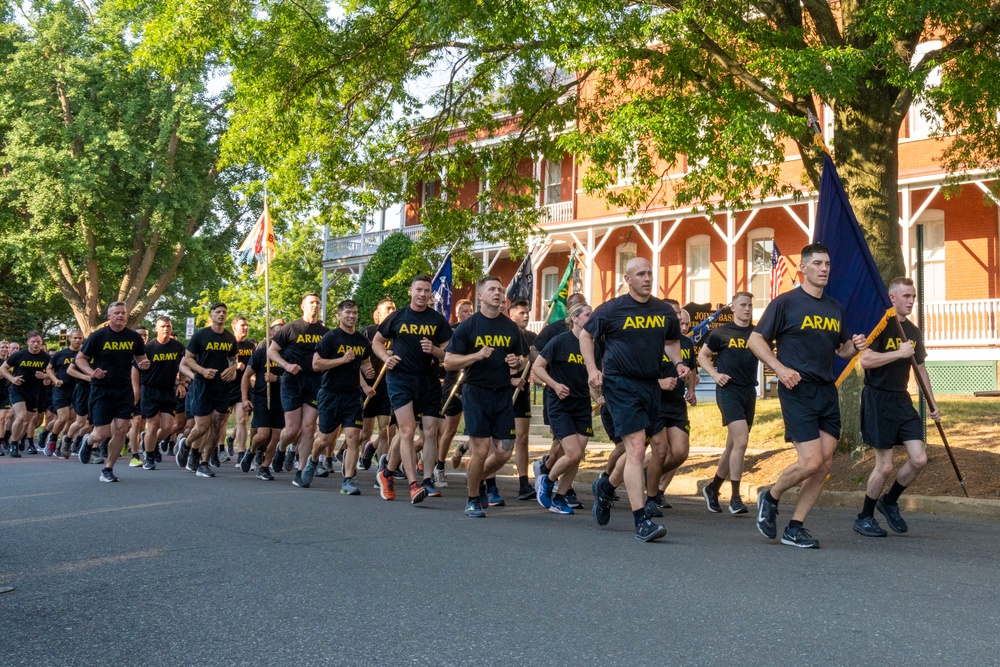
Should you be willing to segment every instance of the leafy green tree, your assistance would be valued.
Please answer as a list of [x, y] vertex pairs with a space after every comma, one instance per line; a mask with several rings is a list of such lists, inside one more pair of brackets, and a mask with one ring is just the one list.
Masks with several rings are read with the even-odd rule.
[[142, 14], [104, 2], [43, 1], [17, 4], [17, 19], [12, 16], [13, 3], [4, 3], [0, 31], [0, 218], [0, 230], [6, 243], [18, 248], [14, 268], [19, 274], [54, 287], [68, 304], [80, 328], [87, 334], [103, 321], [103, 309], [111, 300], [124, 300], [130, 308], [129, 324], [139, 323], [159, 299], [182, 279], [199, 287], [193, 293], [217, 283], [218, 268], [226, 268], [240, 210], [230, 193], [229, 182], [238, 171], [220, 172], [218, 139], [226, 124], [223, 106], [212, 100], [204, 88], [210, 71], [208, 62], [192, 62], [166, 76], [160, 69], [134, 65], [135, 24]]
[[358, 303], [360, 324], [365, 325], [373, 323], [372, 315], [379, 301], [385, 298], [391, 298], [399, 308], [409, 303], [409, 281], [394, 280], [401, 266], [410, 259], [414, 243], [406, 234], [396, 233], [387, 237], [375, 252], [358, 281], [353, 298]]

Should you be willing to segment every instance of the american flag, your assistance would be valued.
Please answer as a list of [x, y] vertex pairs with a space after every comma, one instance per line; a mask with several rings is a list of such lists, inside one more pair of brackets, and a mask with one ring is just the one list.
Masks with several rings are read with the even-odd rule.
[[770, 299], [773, 300], [778, 296], [782, 282], [787, 272], [787, 267], [779, 250], [775, 242], [772, 246], [771, 261], [770, 284]]

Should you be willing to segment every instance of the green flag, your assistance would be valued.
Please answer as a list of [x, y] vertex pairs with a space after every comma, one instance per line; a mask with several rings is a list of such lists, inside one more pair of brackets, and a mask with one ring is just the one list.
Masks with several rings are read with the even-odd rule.
[[575, 263], [575, 252], [571, 254], [569, 262], [561, 281], [551, 301], [552, 307], [546, 324], [565, 319], [568, 315], [566, 305], [569, 294], [569, 285]]

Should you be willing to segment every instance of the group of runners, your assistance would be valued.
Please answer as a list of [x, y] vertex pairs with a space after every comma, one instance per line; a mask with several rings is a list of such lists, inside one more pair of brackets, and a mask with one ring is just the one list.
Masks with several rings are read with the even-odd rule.
[[[410, 302], [399, 309], [387, 298], [376, 306], [373, 325], [358, 331], [358, 305], [350, 299], [338, 303], [335, 329], [322, 324], [318, 295], [304, 295], [299, 320], [270, 322], [269, 342], [249, 342], [246, 318], [229, 319], [225, 304], [211, 306], [209, 326], [196, 332], [185, 347], [175, 338], [169, 317], [156, 318], [153, 335], [126, 327], [127, 306], [119, 301], [108, 306], [108, 324], [87, 336], [70, 331], [66, 348], [49, 355], [38, 332], [29, 332], [23, 349], [0, 341], [0, 388], [11, 400], [0, 413], [3, 454], [17, 458], [23, 451], [102, 464], [100, 481], [117, 482], [115, 459], [131, 453], [130, 466], [153, 470], [170, 454], [178, 466], [208, 479], [232, 456], [241, 470], [268, 481], [287, 471], [296, 487], [309, 488], [315, 478], [341, 472], [340, 494], [359, 495], [357, 473], [377, 463], [374, 485], [383, 500], [395, 500], [401, 483], [415, 505], [447, 488], [446, 460], [458, 468], [467, 453], [465, 515], [478, 518], [505, 504], [495, 476], [512, 457], [519, 477], [518, 498], [564, 516], [584, 507], [573, 487], [598, 411], [605, 431], [616, 445], [603, 472], [592, 484], [594, 519], [606, 526], [622, 484], [634, 519], [636, 539], [649, 542], [663, 537], [664, 491], [689, 452], [688, 405], [695, 405], [699, 365], [713, 380], [727, 440], [714, 477], [701, 490], [709, 512], [723, 512], [720, 497], [728, 480], [730, 514], [748, 514], [739, 489], [755, 411], [759, 360], [774, 371], [786, 434], [799, 455], [771, 487], [759, 490], [755, 525], [766, 538], [778, 538], [777, 514], [782, 494], [798, 485], [800, 492], [780, 542], [809, 549], [820, 545], [803, 524], [823, 489], [841, 429], [833, 359], [860, 355], [866, 381], [862, 398], [862, 432], [877, 461], [853, 530], [870, 538], [887, 535], [874, 516], [877, 510], [895, 533], [907, 531], [897, 500], [927, 462], [922, 427], [907, 390], [911, 361], [927, 381], [920, 333], [908, 320], [916, 294], [911, 281], [899, 277], [888, 286], [897, 317], [869, 346], [865, 335], [845, 330], [840, 304], [824, 294], [830, 270], [829, 250], [817, 243], [801, 250], [802, 285], [770, 302], [756, 326], [752, 322], [753, 296], [745, 291], [732, 296], [732, 321], [710, 331], [698, 352], [687, 335], [691, 319], [675, 300], [654, 298], [652, 266], [641, 257], [630, 260], [624, 273], [628, 292], [593, 309], [578, 293], [567, 299], [567, 319], [550, 324], [536, 336], [527, 327], [530, 307], [525, 300], [507, 305], [502, 281], [486, 275], [476, 285], [478, 308], [468, 299], [456, 303], [456, 327], [434, 309], [430, 277], [420, 274], [410, 282]], [[549, 452], [533, 464], [533, 481], [529, 475], [530, 381], [544, 386], [544, 415], [554, 437]], [[908, 458], [887, 493], [894, 445], [904, 445]], [[462, 417], [468, 442], [452, 447]], [[235, 416], [235, 431], [227, 437], [229, 416]], [[37, 446], [32, 438], [43, 427]]]

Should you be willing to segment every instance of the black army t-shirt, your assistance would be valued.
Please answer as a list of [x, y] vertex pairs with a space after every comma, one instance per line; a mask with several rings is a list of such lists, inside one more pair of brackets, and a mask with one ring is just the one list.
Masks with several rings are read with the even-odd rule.
[[[218, 334], [209, 326], [196, 332], [189, 341], [187, 349], [195, 357], [195, 361], [201, 366], [207, 369], [216, 369], [218, 372], [212, 381], [221, 382], [221, 373], [227, 369], [236, 355], [236, 348], [237, 342], [234, 335], [228, 329]], [[204, 380], [203, 376], [197, 376]]]
[[371, 349], [370, 344], [366, 337], [359, 332], [349, 333], [338, 326], [323, 336], [315, 352], [323, 359], [338, 359], [344, 356], [348, 350], [354, 350], [354, 361], [334, 367], [323, 372], [321, 387], [326, 390], [337, 393], [345, 393], [356, 392], [360, 390], [360, 368], [363, 360], [371, 357]]
[[135, 358], [145, 354], [145, 345], [140, 335], [132, 329], [125, 328], [118, 332], [113, 331], [110, 327], [102, 327], [91, 334], [84, 342], [81, 351], [89, 360], [90, 366], [95, 370], [99, 368], [107, 372], [103, 378], [92, 378], [91, 386], [109, 386], [122, 385], [131, 386], [131, 371]]
[[730, 381], [724, 386], [752, 387], [757, 385], [757, 378], [758, 360], [748, 346], [749, 335], [754, 331], [754, 327], [750, 325], [744, 327], [732, 322], [710, 331], [703, 345], [718, 356], [715, 365], [718, 372], [730, 376]]
[[533, 340], [529, 342], [532, 348], [539, 352], [555, 337], [570, 330], [564, 318], [549, 324], [541, 330]]
[[[362, 335], [366, 338], [369, 344], [374, 340], [374, 337], [378, 330], [378, 325], [372, 324], [361, 330]], [[381, 371], [384, 363], [377, 355], [372, 354], [370, 359], [377, 378], [377, 376]], [[386, 349], [391, 349], [391, 341], [386, 341], [385, 345]]]
[[681, 337], [678, 319], [671, 306], [658, 298], [650, 297], [646, 303], [640, 303], [627, 294], [600, 305], [593, 313], [584, 328], [594, 339], [605, 338], [605, 350], [603, 360], [605, 374], [646, 381], [656, 380], [660, 377], [664, 343], [669, 340], [677, 340]]
[[442, 315], [430, 308], [417, 312], [408, 305], [389, 315], [378, 327], [378, 332], [386, 341], [392, 341], [392, 353], [401, 359], [391, 372], [422, 375], [427, 374], [436, 374], [438, 369], [438, 359], [433, 355], [422, 351], [421, 340], [426, 337], [435, 347], [440, 347], [452, 337], [452, 331], [448, 322]]
[[330, 330], [320, 322], [312, 323], [307, 323], [304, 319], [300, 318], [282, 326], [272, 339], [281, 349], [281, 356], [286, 362], [300, 366], [302, 370], [296, 375], [300, 377], [312, 376], [317, 375], [312, 366], [313, 355], [322, 337]]
[[[236, 387], [239, 387], [246, 369], [249, 365], [250, 360], [256, 347], [256, 343], [248, 338], [241, 341], [237, 341], [237, 374], [235, 378], [232, 382]], [[243, 369], [239, 369], [239, 364], [243, 364]]]
[[[545, 359], [547, 373], [557, 382], [567, 386], [570, 390], [569, 398], [589, 398], [588, 379], [588, 373], [581, 354], [579, 340], [570, 330], [554, 337], [550, 341], [540, 353], [540, 357]], [[551, 386], [546, 386], [547, 400], [559, 400]]]
[[840, 304], [824, 294], [821, 298], [813, 297], [800, 287], [779, 296], [768, 305], [754, 330], [766, 340], [777, 344], [777, 359], [784, 365], [798, 372], [804, 381], [820, 383], [835, 382], [834, 357], [839, 347], [851, 338], [843, 326], [842, 310]]
[[35, 373], [39, 371], [44, 371], [50, 361], [51, 357], [44, 349], [36, 354], [32, 354], [26, 349], [22, 349], [9, 356], [6, 362], [14, 376], [24, 378], [23, 383], [18, 387], [18, 391], [27, 394], [31, 392], [36, 392], [43, 386], [43, 380], [36, 378]]
[[519, 356], [527, 354], [525, 340], [516, 324], [503, 314], [490, 318], [478, 312], [457, 327], [446, 351], [454, 354], [463, 355], [473, 354], [485, 347], [493, 347], [493, 352], [488, 358], [477, 361], [466, 368], [465, 383], [490, 390], [510, 388], [510, 367], [504, 360], [509, 353]]
[[185, 347], [179, 341], [172, 339], [162, 344], [155, 339], [145, 344], [147, 356], [150, 363], [149, 369], [145, 371], [140, 371], [141, 385], [172, 392], [176, 384], [176, 379], [180, 363], [184, 356]]
[[266, 386], [265, 373], [268, 372], [275, 376], [277, 379], [271, 383], [271, 395], [273, 399], [276, 399], [281, 376], [285, 373], [284, 369], [271, 360], [267, 358], [266, 351], [266, 346], [262, 342], [254, 351], [251, 357], [249, 365], [254, 373], [254, 382], [253, 393], [261, 397], [266, 396], [267, 391]]
[[58, 379], [62, 382], [62, 390], [67, 393], [71, 392], [75, 387], [78, 381], [76, 377], [69, 375], [68, 369], [75, 361], [77, 353], [67, 346], [53, 354], [49, 362]]
[[[865, 370], [865, 385], [888, 391], [906, 391], [910, 375], [911, 365], [909, 359], [898, 359], [886, 365]], [[898, 351], [903, 342], [895, 323], [890, 321], [870, 346], [871, 350], [881, 353]], [[901, 324], [907, 340], [914, 344], [915, 350], [914, 358], [917, 364], [923, 364], [926, 359], [926, 353], [922, 339], [922, 335], [918, 328], [908, 320], [904, 320]]]

